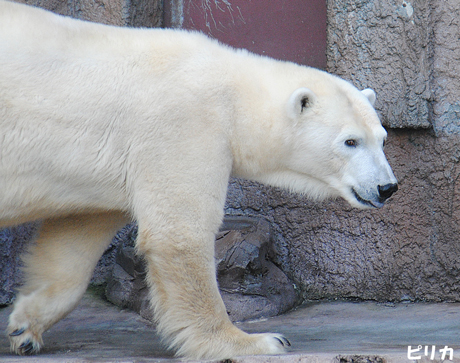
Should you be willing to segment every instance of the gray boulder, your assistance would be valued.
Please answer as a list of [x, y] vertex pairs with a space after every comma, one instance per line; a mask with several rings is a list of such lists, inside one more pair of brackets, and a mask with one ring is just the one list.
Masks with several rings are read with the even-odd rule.
[[[217, 277], [221, 294], [231, 320], [238, 321], [274, 316], [283, 313], [297, 305], [300, 301], [299, 297], [292, 282], [272, 261], [273, 249], [273, 235], [269, 224], [265, 219], [245, 217], [226, 217], [219, 233], [216, 238], [216, 261]], [[114, 267], [106, 288], [106, 296], [109, 301], [123, 308], [128, 308], [138, 312], [147, 319], [152, 319], [148, 301], [148, 293], [145, 281], [145, 265], [142, 258], [136, 255], [132, 242], [121, 244], [116, 255]]]

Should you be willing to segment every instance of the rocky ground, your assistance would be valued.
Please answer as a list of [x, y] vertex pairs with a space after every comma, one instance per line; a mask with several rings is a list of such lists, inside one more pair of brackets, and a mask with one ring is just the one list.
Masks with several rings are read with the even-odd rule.
[[[460, 362], [460, 304], [426, 304], [382, 304], [371, 302], [334, 302], [309, 303], [281, 316], [236, 324], [248, 332], [276, 331], [285, 334], [293, 344], [288, 354], [272, 357], [264, 356], [235, 358], [231, 362], [279, 362], [318, 363], [327, 362], [342, 363], [385, 362]], [[46, 346], [40, 355], [32, 357], [17, 357], [10, 354], [7, 337], [0, 335], [0, 362], [49, 362], [63, 363], [71, 362], [177, 362], [172, 353], [167, 351], [156, 334], [153, 324], [129, 310], [123, 310], [101, 299], [101, 291], [92, 291], [87, 293], [76, 310], [44, 334]], [[5, 331], [11, 306], [0, 310], [0, 331]], [[442, 361], [442, 351], [446, 346], [452, 349], [453, 359], [449, 360], [449, 351]], [[407, 359], [409, 345], [412, 350], [412, 360]], [[434, 347], [434, 359], [430, 359]]]

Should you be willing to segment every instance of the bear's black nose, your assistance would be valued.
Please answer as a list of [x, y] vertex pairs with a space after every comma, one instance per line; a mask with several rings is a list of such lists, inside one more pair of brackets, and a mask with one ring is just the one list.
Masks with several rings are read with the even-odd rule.
[[398, 189], [398, 184], [394, 183], [395, 184], [390, 184], [382, 185], [384, 186], [378, 185], [378, 187], [379, 197], [383, 200], [385, 200], [391, 197]]

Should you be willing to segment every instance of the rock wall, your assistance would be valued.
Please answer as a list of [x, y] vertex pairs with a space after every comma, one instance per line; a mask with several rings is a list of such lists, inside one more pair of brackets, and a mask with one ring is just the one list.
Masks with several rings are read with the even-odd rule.
[[450, 135], [460, 133], [459, 123], [460, 109], [459, 97], [460, 81], [458, 76], [460, 69], [459, 6], [457, 0], [419, 0], [411, 2], [403, 0], [380, 1], [374, 0], [328, 0], [328, 70], [350, 80], [360, 88], [371, 87], [375, 89], [378, 96], [376, 106], [381, 115], [384, 125], [393, 128], [431, 128], [436, 135], [446, 134]]
[[163, 0], [157, 0], [69, 0], [65, 1], [61, 0], [13, 0], [13, 1], [43, 8], [62, 15], [70, 16], [74, 18], [113, 25], [141, 27], [161, 27], [163, 19], [162, 13], [163, 7]]
[[[459, 123], [460, 69], [459, 9], [457, 0], [373, 1], [332, 0], [328, 2], [328, 67], [330, 71], [350, 80], [359, 87], [374, 87], [378, 95], [377, 108], [385, 125], [391, 127], [387, 153], [400, 183], [400, 190], [388, 208], [376, 214], [370, 214], [376, 226], [385, 226], [382, 235], [375, 235], [368, 241], [377, 245], [383, 242], [388, 246], [381, 251], [389, 267], [365, 281], [378, 281], [377, 275], [383, 279], [373, 289], [376, 298], [382, 299], [460, 300], [458, 282], [460, 262], [457, 257], [459, 252], [458, 239], [460, 213], [458, 179], [460, 172], [458, 167], [460, 135]], [[392, 283], [386, 293], [379, 290], [385, 280]], [[373, 293], [363, 290], [362, 295], [371, 299]], [[372, 267], [385, 267], [384, 263], [372, 263]], [[426, 129], [417, 131], [413, 128]]]
[[351, 208], [342, 200], [315, 203], [275, 188], [270, 188], [239, 180], [232, 181], [227, 203], [227, 213], [254, 215], [262, 215], [269, 219], [278, 230], [277, 251], [277, 261], [302, 291], [304, 299], [341, 298], [353, 298], [383, 301], [460, 301], [460, 267], [458, 238], [460, 230], [460, 191], [457, 181], [460, 174], [458, 137], [437, 137], [422, 130], [404, 130], [390, 130], [386, 150], [390, 162], [400, 182], [400, 189], [381, 210], [361, 211]]
[[29, 223], [19, 226], [17, 226], [0, 230], [0, 306], [8, 304], [13, 300], [15, 290], [19, 285], [21, 274], [20, 270], [21, 262], [21, 253], [26, 250], [27, 244], [34, 238], [39, 224]]
[[460, 148], [460, 96], [460, 52], [459, 27], [460, 11], [456, 0], [383, 1], [371, 0], [328, 0], [328, 70], [350, 81], [360, 88], [373, 87], [377, 93], [376, 107], [389, 132], [386, 153], [400, 183], [399, 190], [381, 211], [360, 211], [352, 209], [341, 200], [317, 203], [277, 190], [238, 180], [232, 181], [227, 202], [227, 213], [267, 216], [278, 229], [278, 261], [303, 290], [305, 299], [334, 298], [351, 298], [399, 301], [403, 300], [460, 301], [460, 262], [459, 256], [460, 208], [459, 166]]
[[390, 127], [419, 127], [426, 128], [431, 127], [430, 110], [431, 90], [430, 86], [433, 49], [432, 41], [431, 6], [430, 1], [417, 1], [417, 4], [398, 0], [385, 1], [367, 0], [329, 0], [328, 5], [328, 71], [352, 80], [357, 87], [363, 88], [372, 87], [378, 94], [376, 107], [381, 113], [384, 124]]

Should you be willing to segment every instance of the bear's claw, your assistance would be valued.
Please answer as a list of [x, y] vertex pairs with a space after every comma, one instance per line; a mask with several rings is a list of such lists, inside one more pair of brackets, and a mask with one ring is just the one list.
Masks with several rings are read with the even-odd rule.
[[21, 355], [27, 355], [33, 353], [35, 350], [34, 344], [30, 341], [28, 340], [24, 342], [18, 347], [18, 350], [20, 354]]
[[286, 338], [283, 336], [279, 336], [274, 338], [277, 339], [283, 347], [290, 347], [291, 345], [290, 341]]
[[20, 328], [22, 329], [17, 329], [8, 335], [12, 337], [21, 335], [22, 334], [25, 332], [25, 328]]
[[41, 336], [38, 336], [31, 331], [30, 328], [24, 326], [21, 328], [13, 329], [9, 330], [12, 331], [8, 334], [10, 341], [11, 347], [11, 351], [19, 355], [30, 355], [35, 354], [39, 352], [42, 345]]

